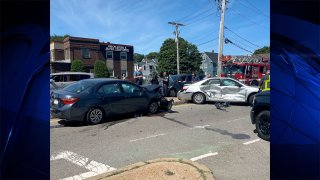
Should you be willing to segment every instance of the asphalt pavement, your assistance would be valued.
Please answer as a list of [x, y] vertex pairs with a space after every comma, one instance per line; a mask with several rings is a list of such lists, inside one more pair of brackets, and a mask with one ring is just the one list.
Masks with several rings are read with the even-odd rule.
[[254, 125], [251, 124], [249, 115], [250, 107], [245, 105], [237, 104], [226, 109], [226, 111], [216, 109], [213, 104], [197, 105], [193, 104], [178, 105], [173, 107], [171, 112], [161, 112], [155, 115], [136, 117], [131, 116], [112, 119], [112, 121], [96, 125], [86, 126], [79, 123], [72, 123], [65, 126], [63, 120], [55, 119], [51, 120], [51, 179], [74, 178], [83, 179], [102, 173], [108, 172], [134, 163], [147, 161], [152, 159], [163, 158], [180, 158], [192, 160], [203, 164], [213, 171], [214, 176], [218, 179], [270, 179], [270, 163], [269, 156], [270, 152], [269, 143], [259, 138], [253, 133]]

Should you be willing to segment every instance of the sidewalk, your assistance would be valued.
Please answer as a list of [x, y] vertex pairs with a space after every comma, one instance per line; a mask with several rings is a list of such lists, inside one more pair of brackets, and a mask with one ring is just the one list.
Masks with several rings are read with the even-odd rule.
[[211, 180], [215, 179], [211, 171], [205, 166], [195, 162], [188, 160], [172, 158], [162, 158], [160, 159], [152, 160], [145, 162], [141, 162], [134, 164], [128, 166], [114, 171], [102, 174], [88, 179], [91, 180], [100, 180], [104, 179], [109, 180], [119, 180], [117, 179], [126, 180], [142, 180], [147, 179], [160, 180], [174, 180], [187, 179]]

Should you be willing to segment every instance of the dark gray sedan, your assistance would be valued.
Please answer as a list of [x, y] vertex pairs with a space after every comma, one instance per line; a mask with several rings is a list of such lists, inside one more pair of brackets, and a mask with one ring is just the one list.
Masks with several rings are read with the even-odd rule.
[[56, 117], [65, 119], [68, 121], [86, 121], [92, 124], [96, 124], [109, 117], [124, 114], [149, 112], [154, 113], [158, 112], [160, 98], [159, 93], [155, 91], [150, 91], [145, 88], [143, 88], [132, 83], [121, 80], [104, 78], [98, 78], [96, 79], [88, 79], [79, 81], [60, 90], [53, 91], [51, 95], [51, 113]]

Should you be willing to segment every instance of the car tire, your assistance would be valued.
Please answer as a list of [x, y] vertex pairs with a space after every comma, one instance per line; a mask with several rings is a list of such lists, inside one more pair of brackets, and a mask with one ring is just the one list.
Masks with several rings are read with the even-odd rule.
[[257, 115], [256, 120], [256, 129], [259, 137], [265, 140], [270, 141], [270, 111], [268, 110], [264, 110]]
[[103, 110], [101, 108], [95, 107], [93, 108], [91, 108], [88, 112], [86, 116], [86, 119], [88, 123], [94, 125], [99, 123], [104, 120], [105, 116]]
[[249, 95], [247, 102], [249, 105], [253, 105], [254, 98], [255, 94], [250, 94], [252, 95]]
[[170, 97], [176, 97], [177, 95], [177, 93], [175, 89], [170, 89], [169, 94]]
[[148, 112], [152, 114], [154, 114], [158, 112], [159, 108], [159, 106], [157, 102], [156, 101], [152, 101], [149, 105], [148, 108]]
[[205, 96], [203, 93], [195, 93], [192, 97], [192, 101], [196, 104], [202, 104], [206, 101]]

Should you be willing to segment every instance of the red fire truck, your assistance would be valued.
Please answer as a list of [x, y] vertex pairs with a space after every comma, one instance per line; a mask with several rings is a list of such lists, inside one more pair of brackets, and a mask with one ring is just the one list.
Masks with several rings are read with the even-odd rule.
[[267, 70], [270, 70], [270, 57], [266, 55], [256, 55], [252, 56], [224, 56], [222, 62], [222, 71], [221, 76], [224, 77], [230, 77], [238, 80], [248, 85], [257, 86], [261, 78], [266, 74]]

